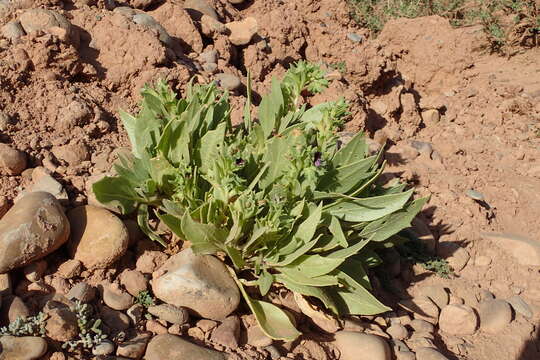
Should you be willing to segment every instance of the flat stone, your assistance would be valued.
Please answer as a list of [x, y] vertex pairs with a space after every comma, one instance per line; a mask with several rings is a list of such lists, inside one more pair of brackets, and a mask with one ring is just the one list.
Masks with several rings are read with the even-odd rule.
[[407, 330], [403, 325], [399, 324], [394, 324], [392, 325], [386, 329], [386, 333], [391, 336], [392, 339], [402, 340], [408, 337], [408, 332]]
[[478, 312], [480, 324], [480, 329], [485, 332], [492, 334], [498, 333], [505, 329], [509, 325], [512, 320], [512, 312], [510, 304], [503, 300], [487, 300], [480, 303], [478, 307]]
[[51, 194], [62, 204], [67, 204], [69, 199], [66, 191], [60, 183], [50, 175], [46, 169], [41, 167], [36, 167], [32, 172], [32, 184], [28, 187], [16, 197], [15, 202], [17, 202], [24, 196], [32, 192], [46, 192]]
[[210, 255], [197, 255], [189, 248], [174, 255], [156, 272], [152, 285], [155, 296], [164, 302], [179, 307], [184, 307], [198, 316], [209, 319], [219, 320], [224, 318], [236, 309], [240, 300], [240, 295], [236, 284], [230, 275], [228, 270], [220, 260]]
[[129, 340], [123, 342], [119, 344], [117, 350], [116, 355], [125, 357], [131, 359], [141, 359], [145, 352], [148, 343], [150, 339], [150, 334], [140, 334], [135, 337]]
[[433, 324], [437, 324], [437, 320], [439, 315], [439, 309], [432, 300], [425, 296], [417, 296], [416, 298], [403, 300], [398, 303], [401, 307], [410, 312], [414, 313], [415, 318], [422, 319], [429, 322]]
[[443, 286], [439, 285], [432, 285], [430, 286], [425, 286], [420, 288], [419, 293], [422, 295], [427, 297], [435, 303], [440, 309], [449, 304], [449, 294]]
[[88, 303], [92, 301], [95, 297], [95, 288], [91, 286], [85, 282], [80, 282], [73, 286], [69, 291], [67, 295], [67, 299], [78, 300], [84, 303]]
[[512, 307], [515, 311], [515, 312], [520, 314], [529, 319], [533, 317], [533, 312], [531, 308], [520, 296], [516, 295], [513, 296], [507, 299], [507, 301]]
[[40, 359], [47, 352], [47, 343], [44, 338], [28, 336], [23, 337], [5, 336], [1, 336], [0, 341], [1, 347], [0, 360], [35, 360]]
[[416, 349], [416, 360], [448, 360], [448, 358], [443, 355], [435, 349], [430, 347], [422, 347], [424, 348], [420, 348]]
[[441, 330], [451, 335], [472, 335], [476, 330], [478, 322], [478, 319], [476, 314], [472, 308], [466, 305], [459, 305], [448, 305], [442, 309], [439, 319], [439, 326]]
[[252, 326], [247, 329], [247, 344], [257, 347], [265, 347], [270, 346], [273, 342], [273, 340], [264, 333], [260, 327], [260, 326], [256, 325]]
[[145, 360], [158, 360], [171, 359], [194, 360], [223, 360], [226, 358], [222, 353], [199, 346], [185, 340], [177, 336], [169, 334], [156, 335], [152, 340], [151, 340], [146, 349]]
[[225, 346], [231, 349], [235, 349], [238, 348], [238, 343], [240, 335], [240, 322], [238, 316], [229, 316], [219, 325], [213, 330], [210, 339], [214, 343]]
[[529, 266], [540, 266], [540, 242], [536, 240], [530, 239], [519, 235], [503, 233], [481, 233], [482, 238], [489, 240], [506, 253], [512, 255], [518, 264]]
[[384, 338], [374, 335], [356, 332], [340, 331], [335, 334], [335, 340], [334, 342], [341, 355], [340, 360], [357, 360], [360, 353], [362, 356], [371, 360], [391, 360], [391, 350], [388, 344]]
[[161, 304], [159, 305], [151, 306], [147, 309], [149, 313], [157, 317], [162, 320], [169, 322], [169, 323], [183, 325], [189, 321], [189, 315], [187, 311], [183, 308], [168, 304]]
[[258, 23], [256, 19], [252, 17], [248, 17], [240, 21], [235, 21], [225, 24], [225, 26], [230, 32], [229, 39], [232, 44], [239, 46], [245, 45], [249, 44], [253, 36], [257, 33], [258, 29]]
[[23, 266], [40, 259], [54, 251], [67, 241], [70, 231], [70, 226], [60, 204], [51, 194], [43, 192], [28, 193], [17, 202], [0, 220], [0, 273], [5, 273], [15, 268]]

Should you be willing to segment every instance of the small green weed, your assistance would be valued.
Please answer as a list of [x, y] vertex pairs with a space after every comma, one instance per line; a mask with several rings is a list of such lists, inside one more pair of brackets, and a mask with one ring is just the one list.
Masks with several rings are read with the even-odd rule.
[[151, 306], [155, 305], [155, 301], [152, 295], [151, 294], [148, 290], [144, 290], [144, 291], [139, 292], [135, 299], [135, 303], [139, 304], [147, 308]]
[[85, 349], [90, 349], [102, 343], [107, 337], [107, 335], [102, 333], [101, 326], [101, 319], [91, 319], [92, 311], [88, 304], [84, 304], [79, 301], [75, 301], [75, 312], [79, 329], [79, 339], [69, 341], [62, 344], [62, 348], [72, 352], [81, 347]]
[[24, 317], [18, 317], [15, 321], [11, 322], [8, 326], [0, 328], [0, 336], [8, 335], [15, 336], [45, 336], [45, 321], [47, 317], [44, 313], [40, 312], [36, 316]]
[[454, 274], [451, 268], [446, 260], [436, 256], [429, 254], [424, 243], [417, 238], [410, 236], [410, 234], [404, 234], [409, 240], [398, 245], [396, 245], [396, 249], [401, 255], [405, 259], [415, 264], [421, 265], [424, 269], [435, 273], [442, 278], [448, 278]]

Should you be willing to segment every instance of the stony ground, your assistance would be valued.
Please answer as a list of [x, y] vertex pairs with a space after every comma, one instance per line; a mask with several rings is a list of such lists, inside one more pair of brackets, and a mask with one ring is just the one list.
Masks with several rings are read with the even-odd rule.
[[[531, 360], [540, 358], [540, 206], [540, 48], [522, 49], [509, 59], [491, 53], [481, 27], [452, 28], [445, 19], [434, 17], [392, 20], [375, 40], [351, 20], [346, 2], [335, 0], [245, 0], [126, 1], [102, 0], [0, 0], [0, 326], [1, 359], [240, 359], [369, 360], [410, 359]], [[113, 162], [129, 143], [117, 117], [117, 109], [135, 110], [142, 84], [162, 77], [181, 92], [193, 75], [201, 81], [215, 81], [232, 92], [233, 120], [238, 122], [246, 95], [245, 76], [249, 69], [253, 78], [255, 99], [268, 88], [271, 77], [282, 75], [290, 63], [301, 58], [320, 63], [328, 70], [329, 89], [309, 100], [313, 104], [343, 96], [351, 103], [351, 116], [342, 136], [364, 129], [375, 147], [386, 146], [388, 165], [384, 180], [400, 179], [417, 186], [419, 195], [431, 195], [429, 205], [414, 222], [414, 231], [436, 254], [447, 260], [454, 272], [445, 279], [388, 251], [384, 277], [375, 278], [379, 295], [395, 311], [379, 316], [320, 321], [304, 316], [291, 293], [273, 293], [271, 301], [292, 311], [305, 336], [291, 343], [270, 340], [257, 326], [219, 260], [213, 257], [197, 257], [177, 243], [164, 251], [142, 235], [133, 219], [125, 219], [98, 205], [90, 192], [91, 184], [109, 172]], [[206, 288], [206, 293], [193, 293], [193, 285]], [[16, 322], [21, 316], [31, 320]]]

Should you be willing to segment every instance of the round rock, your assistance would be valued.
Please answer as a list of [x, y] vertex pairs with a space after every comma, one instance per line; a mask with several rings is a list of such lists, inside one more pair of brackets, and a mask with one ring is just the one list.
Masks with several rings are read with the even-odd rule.
[[161, 319], [173, 324], [177, 324], [181, 325], [189, 321], [189, 315], [187, 311], [183, 308], [168, 304], [159, 304], [161, 305], [151, 306], [147, 309], [149, 313]]
[[443, 355], [435, 349], [430, 347], [423, 347], [416, 349], [416, 360], [448, 360], [448, 358]]
[[229, 39], [232, 44], [239, 46], [245, 45], [249, 44], [253, 36], [257, 33], [258, 29], [258, 23], [256, 19], [252, 17], [249, 17], [240, 21], [236, 21], [225, 24], [226, 28], [230, 31]]
[[392, 325], [386, 329], [386, 333], [391, 336], [392, 339], [402, 340], [408, 337], [408, 332], [407, 330], [403, 325], [399, 324], [394, 324]]
[[0, 219], [0, 273], [4, 273], [12, 269], [23, 266], [42, 258], [54, 251], [67, 241], [70, 231], [70, 225], [60, 205], [55, 197], [49, 193], [43, 192], [34, 192], [27, 194], [17, 201], [11, 209]]
[[9, 175], [18, 175], [22, 173], [26, 168], [27, 164], [27, 159], [25, 153], [15, 149], [6, 144], [0, 143], [0, 174]]
[[359, 354], [371, 360], [391, 360], [391, 351], [389, 346], [385, 339], [376, 335], [356, 332], [342, 331], [335, 334], [335, 344], [341, 354], [340, 360], [357, 360], [359, 355]]
[[63, 40], [71, 42], [76, 48], [79, 44], [79, 35], [77, 31], [65, 17], [56, 11], [38, 8], [25, 11], [20, 17], [19, 20], [22, 27], [27, 34], [36, 31], [43, 31], [58, 34], [59, 32], [55, 29], [61, 29], [64, 36]]
[[13, 42], [25, 35], [25, 33], [19, 21], [11, 21], [4, 25], [1, 29], [2, 35], [6, 38]]
[[106, 305], [111, 308], [115, 310], [126, 310], [130, 308], [133, 304], [133, 298], [130, 294], [115, 287], [109, 284], [105, 284], [103, 287], [103, 300]]
[[148, 344], [144, 358], [147, 360], [182, 359], [189, 360], [224, 360], [225, 358], [223, 354], [194, 344], [174, 335], [168, 334], [162, 334], [154, 337]]
[[48, 337], [54, 340], [64, 342], [68, 341], [72, 339], [77, 335], [79, 331], [77, 319], [76, 315], [72, 312], [67, 309], [63, 308], [57, 308], [49, 311], [48, 314], [48, 318], [46, 322], [46, 333]]
[[485, 332], [493, 334], [501, 332], [512, 320], [512, 312], [510, 304], [503, 300], [488, 300], [480, 303], [478, 307], [478, 311], [480, 323], [480, 329]]
[[152, 284], [152, 288], [155, 296], [164, 302], [180, 307], [184, 307], [198, 316], [205, 318], [218, 320], [224, 318], [236, 309], [241, 299], [237, 285], [230, 275], [225, 265], [218, 259], [210, 255], [197, 255], [189, 248], [169, 258], [157, 272]]
[[219, 86], [230, 91], [233, 91], [237, 89], [241, 86], [241, 82], [239, 78], [235, 75], [227, 73], [222, 73], [215, 75], [216, 80]]
[[131, 270], [127, 269], [122, 272], [120, 276], [120, 282], [131, 295], [136, 296], [141, 292], [147, 290], [148, 285], [148, 281], [144, 275], [140, 272], [136, 270]]
[[94, 299], [95, 295], [95, 288], [91, 286], [85, 282], [80, 282], [73, 286], [69, 291], [66, 297], [71, 300], [78, 300], [84, 303], [90, 302]]
[[452, 335], [469, 335], [475, 332], [478, 322], [477, 315], [471, 307], [464, 305], [455, 304], [453, 305], [448, 305], [442, 309], [439, 319], [439, 326], [442, 331]]
[[71, 238], [69, 243], [69, 247], [72, 257], [82, 262], [87, 269], [105, 268], [111, 265], [126, 252], [128, 244], [129, 237], [127, 229], [122, 221], [108, 210], [92, 206], [82, 206], [73, 209], [67, 213], [71, 226]]
[[218, 16], [216, 12], [212, 6], [205, 0], [184, 0], [184, 7], [192, 18], [198, 21], [201, 19], [204, 14], [218, 21]]

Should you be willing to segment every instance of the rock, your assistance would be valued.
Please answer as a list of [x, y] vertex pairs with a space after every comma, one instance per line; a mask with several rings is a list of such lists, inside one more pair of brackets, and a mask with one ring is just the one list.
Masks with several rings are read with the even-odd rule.
[[408, 331], [407, 330], [403, 325], [399, 324], [394, 324], [392, 325], [386, 329], [386, 333], [392, 337], [390, 338], [401, 340], [405, 339], [408, 335]]
[[73, 286], [67, 294], [67, 298], [73, 300], [78, 300], [84, 303], [88, 303], [92, 301], [95, 297], [95, 288], [91, 286], [85, 282], [80, 282]]
[[425, 125], [432, 125], [437, 124], [440, 120], [440, 114], [438, 110], [434, 109], [430, 109], [422, 111], [421, 116], [423, 121]]
[[2, 298], [2, 318], [4, 321], [4, 323], [10, 323], [20, 318], [24, 318], [30, 316], [30, 312], [28, 308], [24, 302], [20, 297], [16, 296], [10, 296], [6, 296]]
[[218, 68], [218, 65], [215, 63], [203, 63], [202, 66], [203, 71], [210, 73], [212, 73], [212, 74], [216, 72]]
[[416, 360], [416, 354], [410, 351], [398, 351], [394, 354], [396, 355], [396, 360]]
[[215, 75], [216, 80], [218, 85], [219, 86], [227, 90], [232, 91], [239, 89], [242, 84], [240, 79], [235, 75], [227, 73], [221, 73]]
[[151, 16], [145, 13], [138, 13], [132, 16], [132, 21], [136, 24], [141, 25], [147, 28], [157, 31], [160, 41], [171, 48], [174, 48], [176, 45], [174, 41], [163, 26], [158, 22]]
[[167, 328], [162, 324], [159, 322], [155, 320], [149, 320], [147, 321], [146, 322], [146, 330], [152, 333], [157, 334], [167, 334], [168, 332]]
[[13, 124], [12, 123], [12, 120], [9, 115], [2, 111], [0, 111], [0, 131], [4, 131], [8, 129], [9, 125]]
[[57, 12], [52, 10], [42, 9], [37, 8], [25, 11], [19, 18], [20, 23], [25, 32], [29, 33], [37, 31], [42, 31], [50, 33], [58, 34], [58, 28], [63, 29], [63, 36], [60, 36], [61, 40], [71, 43], [77, 48], [79, 44], [79, 35], [77, 31], [65, 17]]
[[101, 317], [100, 317], [107, 326], [116, 331], [124, 331], [128, 329], [130, 324], [129, 317], [125, 314], [119, 311], [110, 308], [106, 306], [102, 306], [100, 313]]
[[448, 305], [442, 309], [439, 319], [439, 326], [442, 331], [452, 335], [470, 335], [474, 333], [477, 327], [478, 320], [476, 314], [473, 309], [466, 305], [460, 305], [456, 304], [454, 305]]
[[376, 335], [367, 334], [358, 332], [340, 331], [335, 334], [335, 344], [341, 354], [340, 360], [357, 360], [360, 353], [364, 357], [368, 358], [371, 360], [391, 360], [391, 351], [387, 342], [382, 338]]
[[154, 272], [158, 268], [162, 266], [168, 259], [167, 255], [160, 251], [146, 251], [141, 255], [139, 256], [136, 262], [136, 270], [144, 274], [150, 274]]
[[206, 36], [211, 38], [218, 34], [223, 34], [228, 31], [225, 25], [216, 19], [206, 15], [203, 15], [200, 21], [201, 28], [201, 32]]
[[8, 273], [3, 273], [5, 274], [0, 274], [0, 298], [9, 295], [11, 295], [13, 291], [12, 288], [11, 275]]
[[414, 141], [411, 141], [410, 145], [417, 150], [420, 154], [424, 154], [428, 157], [430, 157], [433, 151], [433, 147], [430, 143], [426, 142], [413, 140]]
[[19, 175], [25, 170], [27, 165], [27, 161], [26, 154], [20, 151], [13, 148], [6, 144], [0, 143], [0, 174], [7, 175]]
[[398, 303], [401, 307], [410, 312], [414, 313], [415, 318], [424, 320], [433, 324], [437, 324], [437, 320], [439, 315], [439, 310], [435, 303], [425, 296], [418, 296], [413, 299], [409, 299], [403, 300]]
[[187, 311], [183, 308], [168, 304], [157, 305], [148, 307], [148, 312], [162, 320], [166, 321], [173, 324], [179, 324], [181, 325], [187, 323], [189, 319], [189, 315]]
[[65, 279], [70, 279], [74, 277], [79, 276], [81, 272], [82, 263], [78, 260], [73, 259], [69, 259], [60, 265], [56, 273], [59, 276]]
[[443, 355], [436, 350], [436, 349], [429, 347], [424, 347], [416, 349], [416, 360], [448, 360], [448, 358]]
[[243, 0], [228, 0], [229, 3], [234, 4], [241, 4], [245, 1]]
[[130, 4], [135, 8], [142, 9], [144, 9], [157, 2], [156, 0], [130, 0]]
[[268, 346], [267, 346], [263, 349], [266, 350], [268, 352], [271, 360], [277, 360], [281, 358], [281, 356], [280, 352], [276, 346], [272, 345]]
[[19, 21], [10, 21], [1, 28], [1, 32], [3, 36], [13, 42], [25, 35], [24, 29], [22, 27]]
[[480, 329], [485, 332], [492, 334], [500, 333], [512, 320], [512, 312], [510, 304], [503, 300], [487, 300], [480, 303], [478, 307], [478, 313], [480, 325]]
[[258, 29], [258, 24], [256, 19], [252, 17], [248, 17], [240, 21], [236, 21], [225, 24], [225, 26], [230, 32], [229, 39], [232, 44], [239, 46], [245, 45], [249, 44], [253, 36], [257, 33]]
[[520, 296], [516, 295], [513, 296], [507, 299], [507, 302], [511, 305], [515, 312], [520, 314], [529, 319], [533, 317], [533, 312], [531, 308]]
[[68, 309], [62, 308], [56, 308], [48, 311], [48, 317], [46, 323], [46, 333], [48, 337], [54, 340], [64, 342], [71, 340], [77, 336], [79, 332], [78, 323], [76, 315]]
[[192, 18], [197, 21], [201, 20], [202, 16], [205, 15], [218, 21], [218, 16], [216, 12], [212, 6], [205, 0], [185, 0], [184, 7]]
[[218, 322], [211, 320], [206, 319], [202, 319], [198, 321], [197, 320], [196, 326], [200, 329], [205, 333], [209, 332], [216, 327], [217, 327], [218, 323]]
[[43, 260], [38, 260], [40, 261], [37, 261], [27, 265], [23, 268], [23, 272], [26, 278], [27, 279], [32, 282], [36, 282], [41, 280], [42, 279], [43, 275], [47, 268], [47, 262]]
[[93, 347], [92, 352], [93, 355], [100, 356], [104, 356], [109, 355], [113, 353], [115, 349], [114, 343], [106, 339], [99, 344]]
[[67, 193], [61, 184], [57, 181], [49, 174], [45, 168], [40, 167], [36, 167], [32, 172], [32, 184], [27, 188], [16, 198], [16, 202], [25, 195], [31, 192], [47, 192], [53, 195], [59, 201], [64, 204], [69, 200]]
[[165, 302], [180, 307], [184, 307], [201, 317], [212, 319], [223, 319], [237, 308], [240, 300], [240, 295], [236, 284], [229, 274], [228, 270], [220, 260], [210, 255], [195, 255], [191, 249], [186, 249], [168, 259], [164, 265], [158, 270], [152, 284], [153, 291], [156, 297]]
[[204, 52], [199, 55], [199, 60], [203, 63], [213, 63], [217, 64], [218, 60], [218, 53], [216, 50], [212, 49]]
[[55, 157], [59, 160], [65, 161], [68, 166], [75, 166], [79, 164], [84, 161], [89, 160], [90, 156], [89, 149], [84, 143], [80, 142], [76, 142], [65, 145], [59, 146], [54, 146], [51, 151]]
[[70, 226], [60, 204], [51, 194], [43, 192], [28, 193], [17, 202], [0, 220], [0, 273], [4, 273], [12, 269], [20, 267], [42, 258], [57, 249], [68, 240]]
[[135, 270], [131, 270], [127, 269], [122, 272], [120, 276], [120, 282], [131, 295], [136, 296], [141, 292], [147, 290], [148, 285], [148, 281], [144, 275], [140, 272]]
[[533, 266], [540, 266], [540, 242], [536, 240], [530, 239], [519, 235], [503, 233], [481, 233], [482, 238], [489, 240], [506, 253], [514, 257], [517, 262], [522, 265]]
[[433, 285], [431, 286], [425, 286], [420, 288], [419, 293], [424, 296], [428, 297], [431, 300], [441, 309], [446, 306], [449, 302], [449, 295], [444, 286], [438, 285]]
[[439, 243], [437, 251], [439, 256], [447, 260], [450, 266], [454, 271], [459, 272], [465, 267], [469, 260], [470, 256], [467, 250], [461, 247], [457, 243], [447, 241]]
[[129, 294], [116, 287], [112, 284], [104, 284], [103, 287], [103, 300], [106, 305], [111, 308], [115, 310], [126, 310], [133, 305], [133, 297]]
[[362, 36], [355, 33], [347, 33], [347, 38], [352, 41], [356, 43], [361, 43], [363, 41], [363, 37]]
[[105, 268], [111, 265], [126, 252], [129, 239], [128, 232], [122, 221], [109, 211], [105, 209], [92, 206], [82, 206], [73, 209], [67, 213], [72, 229], [70, 241], [68, 245], [72, 257], [82, 262], [87, 269]]
[[135, 337], [127, 341], [125, 341], [119, 344], [116, 354], [118, 356], [122, 356], [131, 359], [141, 359], [145, 352], [150, 336], [149, 334], [140, 334]]
[[140, 304], [134, 304], [133, 306], [128, 309], [126, 313], [135, 325], [137, 325], [143, 318], [143, 316], [145, 312], [145, 307]]
[[47, 343], [44, 338], [29, 336], [20, 337], [8, 336], [0, 336], [0, 342], [2, 351], [0, 354], [0, 359], [5, 360], [33, 360], [41, 359], [47, 350]]
[[225, 358], [223, 354], [191, 343], [177, 336], [169, 334], [164, 334], [155, 336], [148, 345], [145, 355], [145, 360], [158, 360], [171, 359], [194, 360], [224, 360]]
[[238, 348], [238, 343], [240, 335], [240, 322], [238, 316], [231, 316], [226, 318], [222, 323], [213, 330], [210, 339], [213, 342], [220, 345], [225, 346], [231, 349], [235, 349]]
[[92, 109], [84, 102], [75, 100], [71, 102], [67, 107], [62, 109], [61, 113], [59, 114], [59, 118], [60, 126], [65, 128], [69, 128], [77, 126], [83, 126], [88, 123], [92, 116]]
[[256, 325], [252, 326], [247, 329], [247, 344], [257, 347], [266, 347], [270, 346], [273, 342], [273, 340], [264, 333], [260, 327], [260, 326]]

